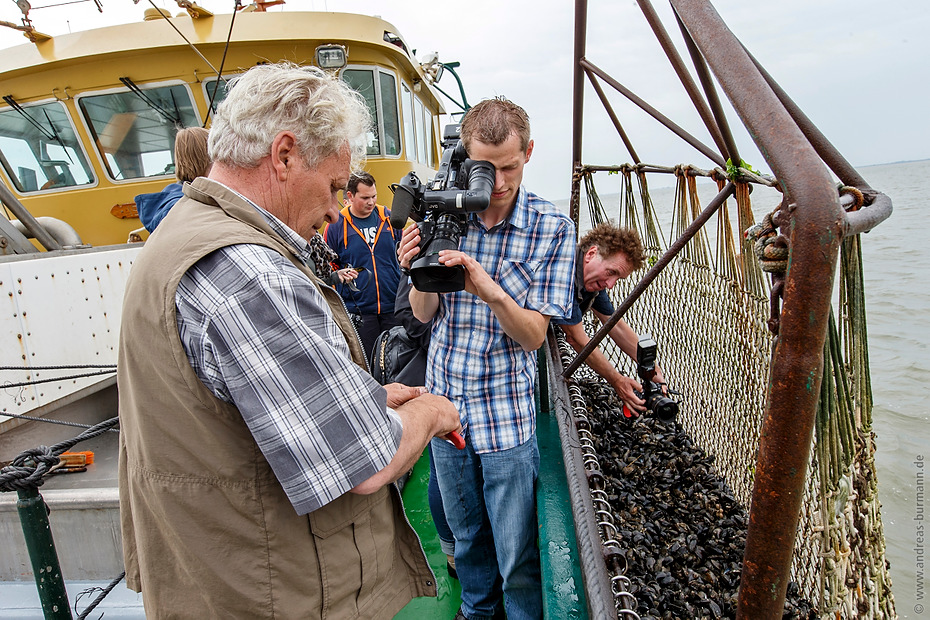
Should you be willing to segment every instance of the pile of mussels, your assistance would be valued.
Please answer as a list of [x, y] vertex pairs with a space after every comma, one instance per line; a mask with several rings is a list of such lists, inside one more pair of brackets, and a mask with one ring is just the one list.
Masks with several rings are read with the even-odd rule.
[[[697, 446], [677, 422], [666, 424], [648, 415], [626, 419], [613, 390], [603, 382], [576, 377], [585, 396], [591, 428], [626, 567], [623, 573], [631, 582], [629, 589], [639, 605], [634, 611], [642, 618], [735, 618], [742, 557], [749, 515], [713, 467], [714, 458]], [[809, 602], [800, 598], [796, 583], [790, 583], [783, 618], [813, 619], [818, 616]]]

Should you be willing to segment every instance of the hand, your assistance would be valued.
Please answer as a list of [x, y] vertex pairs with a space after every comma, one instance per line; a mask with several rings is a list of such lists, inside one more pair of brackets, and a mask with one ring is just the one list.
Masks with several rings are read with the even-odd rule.
[[392, 383], [383, 386], [387, 393], [387, 406], [394, 409], [407, 402], [422, 395], [426, 394], [426, 387], [410, 387], [400, 383]]
[[461, 433], [462, 429], [458, 411], [452, 403], [447, 398], [429, 393], [424, 393], [418, 400], [423, 401], [432, 406], [437, 415], [437, 429], [433, 436], [444, 437], [453, 432]]
[[339, 279], [342, 283], [346, 283], [350, 282], [354, 280], [358, 277], [358, 273], [355, 269], [351, 268], [338, 269], [337, 274]]
[[420, 239], [419, 228], [414, 225], [405, 229], [399, 242], [397, 254], [399, 265], [404, 269], [409, 269], [412, 261], [419, 252], [419, 245]]
[[637, 396], [633, 390], [642, 393], [642, 387], [638, 382], [631, 378], [619, 374], [618, 378], [611, 382], [620, 399], [622, 400], [635, 416], [646, 411], [645, 406], [645, 401]]
[[476, 259], [458, 250], [442, 250], [439, 255], [440, 263], [447, 267], [463, 266], [465, 270], [465, 290], [489, 303], [493, 302], [501, 296], [506, 294], [500, 286], [494, 281]]
[[398, 386], [405, 389], [418, 391], [418, 396], [409, 400], [405, 403], [408, 408], [420, 411], [430, 428], [430, 437], [445, 437], [453, 432], [461, 433], [462, 428], [460, 423], [458, 411], [452, 403], [447, 398], [426, 392], [425, 388], [407, 388], [399, 384], [389, 384], [386, 389], [390, 386]]
[[662, 370], [657, 363], [655, 366], [655, 372], [652, 380], [660, 386], [663, 395], [668, 396], [668, 388]]

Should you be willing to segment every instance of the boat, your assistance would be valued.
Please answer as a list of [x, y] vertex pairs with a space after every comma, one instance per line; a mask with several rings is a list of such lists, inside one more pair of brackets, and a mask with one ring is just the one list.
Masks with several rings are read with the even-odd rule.
[[[117, 417], [117, 397], [114, 371], [123, 287], [133, 261], [147, 237], [133, 202], [136, 195], [155, 192], [174, 181], [173, 159], [174, 137], [181, 126], [208, 126], [213, 109], [224, 99], [228, 80], [257, 64], [280, 60], [315, 65], [338, 74], [364, 95], [376, 124], [368, 136], [366, 169], [385, 187], [412, 172], [425, 179], [434, 175], [440, 158], [440, 127], [447, 105], [436, 84], [445, 69], [435, 53], [419, 61], [395, 26], [375, 16], [331, 12], [265, 11], [276, 2], [250, 4], [234, 14], [217, 15], [191, 2], [181, 2], [178, 15], [139, 7], [139, 21], [50, 37], [33, 28], [27, 12], [21, 29], [30, 41], [6, 51], [0, 59], [0, 80], [4, 85], [0, 114], [0, 197], [5, 207], [0, 229], [0, 285], [8, 302], [3, 331], [4, 348], [0, 357], [5, 388], [0, 397], [0, 463], [9, 463], [27, 446], [50, 445], [71, 439], [83, 429]], [[122, 571], [116, 486], [115, 432], [108, 432], [74, 449], [93, 453], [93, 460], [76, 467], [83, 473], [51, 476], [41, 493], [54, 515], [55, 542], [69, 592], [105, 586]], [[33, 571], [17, 514], [15, 494], [3, 493], [0, 502], [0, 617], [39, 616]], [[99, 608], [108, 614], [143, 615], [141, 598], [122, 588]]]
[[392, 24], [374, 17], [341, 13], [243, 11], [230, 15], [218, 15], [186, 2], [188, 10], [173, 18], [149, 8], [146, 20], [51, 38], [9, 49], [0, 61], [4, 92], [0, 118], [4, 184], [33, 216], [54, 218], [70, 225], [83, 243], [95, 246], [125, 243], [134, 230], [144, 239], [133, 201], [134, 195], [157, 192], [173, 180], [173, 147], [177, 127], [206, 125], [214, 107], [223, 99], [227, 80], [252, 66], [271, 60], [287, 60], [300, 64], [314, 64], [336, 72], [364, 94], [377, 125], [367, 139], [368, 171], [386, 186], [412, 171], [426, 179], [439, 163], [439, 121], [446, 108], [432, 82], [441, 64], [434, 56], [425, 70]]
[[[732, 617], [896, 617], [885, 563], [869, 427], [868, 373], [855, 260], [858, 236], [888, 218], [892, 203], [852, 169], [730, 33], [708, 1], [672, 0], [704, 91], [702, 96], [647, 0], [638, 2], [698, 110], [715, 145], [708, 147], [623, 87], [584, 50], [588, 1], [576, 0], [572, 217], [580, 223], [582, 195], [589, 200], [590, 222], [613, 217], [642, 231], [650, 266], [645, 275], [614, 290], [615, 315], [641, 327], [660, 322], [663, 370], [682, 394], [680, 419], [668, 428], [626, 420], [584, 372], [585, 351], [575, 355], [553, 329], [540, 355], [537, 432], [541, 456], [538, 503], [545, 618]], [[115, 416], [116, 390], [112, 373], [122, 285], [145, 236], [131, 208], [132, 195], [159, 190], [172, 177], [167, 167], [171, 119], [193, 114], [198, 124], [208, 121], [210, 97], [223, 95], [214, 70], [184, 43], [168, 43], [151, 28], [168, 20], [159, 13], [154, 21], [103, 29], [92, 37], [77, 34], [27, 45], [0, 60], [0, 77], [12, 95], [0, 111], [0, 137], [6, 120], [37, 147], [11, 161], [1, 140], [5, 204], [25, 223], [35, 213], [39, 225], [16, 224], [36, 239], [19, 238], [2, 217], [5, 256], [0, 257], [0, 292], [11, 304], [4, 324], [2, 365], [27, 372], [25, 379], [7, 382], [0, 412], [29, 416], [0, 420], [0, 462], [27, 448], [73, 439], [75, 428], [39, 426], [32, 418], [52, 418], [92, 426]], [[417, 63], [393, 26], [379, 19], [339, 14], [286, 14], [269, 30], [261, 10], [224, 17], [187, 4], [187, 14], [169, 19], [213, 64], [243, 68], [270, 56], [322, 64], [342, 46], [348, 62], [341, 72], [363, 71], [380, 124], [370, 143], [369, 171], [397, 181], [410, 170], [427, 179], [438, 162], [440, 99], [435, 91], [439, 60]], [[79, 595], [75, 588], [108, 590], [96, 609], [112, 617], [144, 614], [142, 598], [112, 585], [121, 568], [115, 486], [105, 467], [115, 433], [96, 425], [86, 444], [96, 460], [82, 473], [54, 475], [40, 491], [48, 507], [69, 598], [56, 603], [85, 610], [97, 591]], [[622, 93], [696, 148], [711, 168], [644, 164], [629, 143], [603, 85]], [[439, 583], [439, 600], [416, 599], [401, 617], [451, 617], [458, 605], [456, 583], [443, 575], [445, 558], [430, 541], [428, 512], [413, 499], [426, 487], [422, 461], [403, 490], [409, 517], [419, 532]], [[698, 534], [683, 531], [652, 558], [636, 552], [668, 522], [656, 509], [688, 506], [684, 496], [697, 486], [721, 492], [711, 513], [721, 521]], [[584, 163], [582, 141], [584, 93], [600, 98], [632, 162]], [[648, 446], [669, 439], [704, 450], [687, 456], [701, 471], [698, 486], [673, 454], [668, 462], [631, 454], [633, 446], [598, 451], [620, 426], [628, 426]], [[0, 597], [8, 607], [9, 593], [31, 591], [30, 611], [12, 610], [9, 616], [38, 615], [31, 559], [23, 546], [0, 548]], [[744, 162], [733, 143], [710, 76], [711, 71], [756, 141], [774, 176], [760, 175]], [[667, 239], [656, 231], [646, 177], [674, 173], [680, 185], [679, 216]], [[780, 186], [790, 198], [790, 212], [753, 226], [748, 185]], [[744, 542], [748, 571], [722, 565], [722, 553], [704, 536], [749, 522]], [[605, 214], [593, 180], [598, 172], [623, 175], [621, 214]], [[616, 505], [632, 494], [615, 483], [623, 477], [653, 481], [662, 494], [649, 505]], [[838, 254], [842, 254], [842, 331], [831, 324], [829, 292]], [[0, 528], [5, 540], [21, 540], [11, 494], [1, 494]], [[697, 175], [715, 179], [721, 191], [703, 208], [694, 196]], [[790, 252], [793, 268], [786, 273], [754, 259], [758, 253]], [[689, 599], [706, 582], [732, 589], [724, 597]], [[393, 83], [397, 117], [385, 122], [385, 78]], [[139, 118], [153, 138], [126, 142]], [[777, 233], [793, 224], [827, 242]], [[127, 109], [110, 114], [100, 102], [118, 95]], [[615, 347], [604, 345], [611, 361], [634, 372]], [[672, 519], [687, 530], [704, 509]], [[220, 61], [229, 26], [233, 26], [228, 65]], [[594, 347], [609, 328], [590, 325]], [[637, 581], [638, 561], [649, 567], [645, 581]], [[710, 261], [709, 239], [723, 249]], [[81, 77], [77, 68], [93, 62], [94, 70]], [[845, 183], [839, 191], [826, 167]], [[727, 198], [738, 206], [727, 215]]]

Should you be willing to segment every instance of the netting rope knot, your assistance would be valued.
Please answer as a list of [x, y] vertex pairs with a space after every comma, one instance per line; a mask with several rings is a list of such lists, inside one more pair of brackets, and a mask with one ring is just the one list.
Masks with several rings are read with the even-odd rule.
[[745, 238], [752, 242], [754, 251], [760, 262], [761, 267], [765, 272], [783, 274], [787, 269], [789, 250], [787, 238], [783, 235], [779, 234], [773, 220], [773, 213], [769, 213], [757, 224], [747, 229], [744, 233]]

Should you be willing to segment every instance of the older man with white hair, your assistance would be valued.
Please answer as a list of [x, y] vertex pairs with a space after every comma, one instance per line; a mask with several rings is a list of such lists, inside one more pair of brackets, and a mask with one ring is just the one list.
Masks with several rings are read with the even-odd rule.
[[447, 399], [398, 385], [382, 387], [368, 375], [360, 344], [336, 292], [314, 276], [308, 240], [323, 223], [335, 221], [339, 207], [337, 197], [364, 153], [362, 138], [371, 121], [363, 99], [343, 82], [317, 69], [284, 64], [256, 66], [237, 79], [215, 115], [208, 142], [213, 166], [208, 177], [195, 180], [148, 241], [131, 271], [124, 302], [118, 370], [121, 427], [119, 480], [123, 542], [128, 587], [143, 593], [147, 615], [153, 617], [224, 618], [390, 618], [414, 596], [435, 595], [434, 579], [414, 533], [405, 518], [394, 481], [411, 467], [432, 437], [460, 430], [457, 411]]

